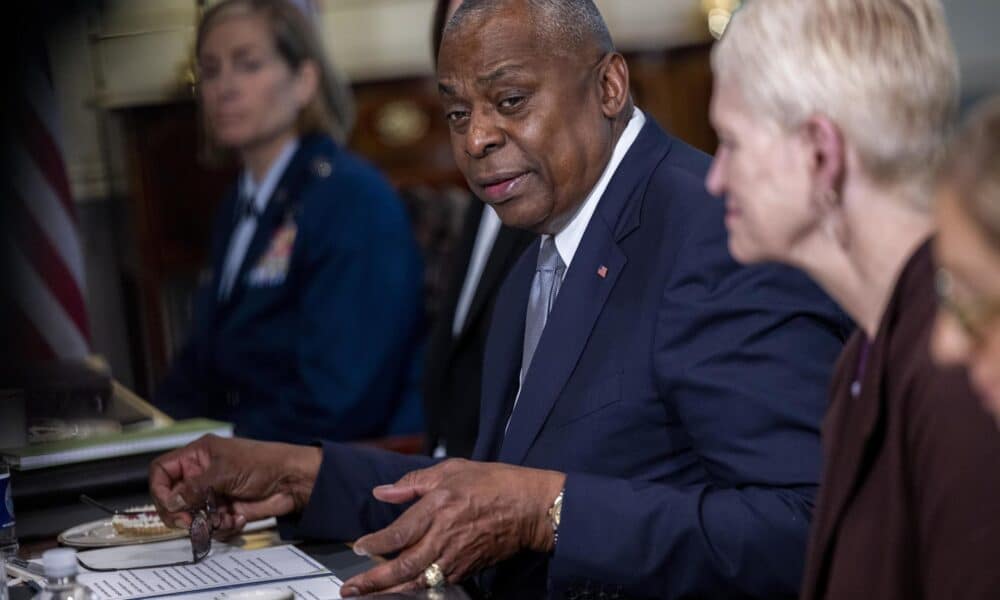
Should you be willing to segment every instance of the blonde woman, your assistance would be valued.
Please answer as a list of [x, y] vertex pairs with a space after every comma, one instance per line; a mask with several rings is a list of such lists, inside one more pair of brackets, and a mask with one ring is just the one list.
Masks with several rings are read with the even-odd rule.
[[968, 366], [973, 385], [1000, 427], [1000, 97], [994, 97], [974, 111], [952, 145], [952, 150], [943, 169], [936, 210], [939, 231], [934, 249], [939, 263], [938, 288], [941, 298], [935, 330], [933, 349], [936, 358], [943, 364], [963, 364]]
[[236, 155], [244, 169], [219, 210], [212, 240], [211, 277], [196, 300], [194, 332], [156, 395], [156, 403], [174, 417], [208, 416], [234, 422], [240, 436], [302, 443], [316, 438], [347, 440], [385, 435], [403, 399], [409, 397], [422, 320], [421, 261], [403, 206], [385, 180], [370, 166], [340, 146], [350, 125], [349, 99], [331, 71], [315, 29], [302, 11], [286, 0], [224, 0], [205, 12], [197, 37], [198, 99], [211, 149]]
[[1000, 547], [1000, 519], [991, 508], [1000, 504], [1000, 438], [979, 406], [963, 372], [936, 369], [927, 349], [937, 302], [930, 244], [933, 222], [929, 209], [932, 175], [954, 112], [957, 84], [956, 61], [939, 0], [753, 0], [734, 17], [712, 57], [715, 84], [711, 113], [721, 144], [706, 183], [712, 192], [726, 195], [730, 252], [743, 263], [781, 261], [806, 271], [852, 316], [859, 329], [840, 357], [832, 385], [832, 399], [823, 427], [824, 467], [806, 565], [802, 598], [1000, 598], [1000, 573], [995, 564]]

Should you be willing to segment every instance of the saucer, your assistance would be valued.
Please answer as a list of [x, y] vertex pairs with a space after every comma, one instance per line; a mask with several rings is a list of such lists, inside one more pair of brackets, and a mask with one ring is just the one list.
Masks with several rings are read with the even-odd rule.
[[143, 536], [118, 533], [113, 526], [111, 518], [105, 518], [75, 526], [60, 533], [57, 539], [62, 545], [81, 548], [91, 548], [150, 543], [188, 537], [188, 530], [178, 529], [165, 533]]

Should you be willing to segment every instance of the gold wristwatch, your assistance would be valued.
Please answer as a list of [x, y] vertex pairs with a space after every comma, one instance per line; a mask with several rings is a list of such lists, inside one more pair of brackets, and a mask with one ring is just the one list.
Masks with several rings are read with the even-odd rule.
[[562, 507], [564, 495], [564, 489], [562, 489], [551, 505], [547, 512], [548, 517], [553, 530], [553, 548], [558, 541], [558, 531], [560, 523]]

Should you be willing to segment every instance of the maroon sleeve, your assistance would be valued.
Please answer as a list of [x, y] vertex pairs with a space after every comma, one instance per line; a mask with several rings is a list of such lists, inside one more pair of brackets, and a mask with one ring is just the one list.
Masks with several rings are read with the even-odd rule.
[[917, 522], [924, 598], [1000, 598], [1000, 433], [972, 391], [964, 370], [937, 370], [926, 356], [915, 365], [918, 373], [911, 381], [908, 434], [910, 480]]

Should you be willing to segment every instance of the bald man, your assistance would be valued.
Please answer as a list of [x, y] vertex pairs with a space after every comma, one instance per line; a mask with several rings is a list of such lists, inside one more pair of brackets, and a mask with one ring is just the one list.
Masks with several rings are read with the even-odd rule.
[[288, 515], [290, 534], [356, 541], [355, 551], [396, 557], [344, 583], [344, 596], [462, 581], [479, 572], [478, 583], [499, 597], [794, 597], [799, 586], [809, 518], [819, 472], [819, 422], [824, 411], [827, 379], [848, 327], [831, 302], [801, 276], [780, 267], [741, 268], [727, 256], [722, 203], [706, 194], [702, 184], [710, 158], [671, 137], [631, 104], [628, 69], [590, 0], [465, 0], [448, 23], [439, 55], [438, 80], [456, 161], [474, 192], [507, 224], [540, 235], [515, 265], [498, 295], [484, 361], [480, 429], [472, 460], [440, 461], [331, 444], [309, 448], [210, 438], [160, 458], [151, 468], [151, 490], [163, 518], [184, 525], [210, 488], [221, 498], [224, 530], [266, 515]]

